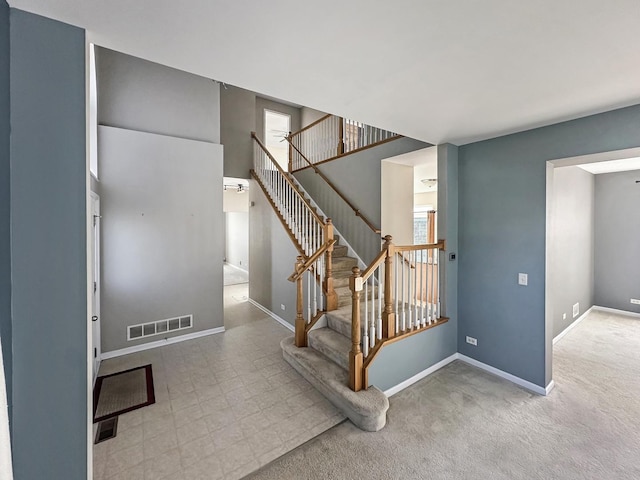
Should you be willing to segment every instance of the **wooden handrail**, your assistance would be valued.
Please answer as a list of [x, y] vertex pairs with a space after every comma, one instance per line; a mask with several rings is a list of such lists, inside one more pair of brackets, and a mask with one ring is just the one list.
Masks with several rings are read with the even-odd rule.
[[252, 137], [267, 156], [271, 161], [275, 167], [281, 174], [284, 178], [287, 183], [291, 186], [296, 194], [303, 202], [307, 207], [309, 211], [316, 221], [322, 225], [326, 225], [325, 220], [318, 215], [313, 209], [312, 205], [310, 203], [299, 191], [297, 187], [287, 174], [278, 163], [275, 159], [266, 148], [257, 136], [255, 132], [251, 132]]
[[409, 251], [421, 250], [430, 249], [438, 249], [442, 250], [445, 249], [445, 240], [439, 240], [437, 243], [431, 244], [397, 246], [396, 244], [395, 248], [396, 252]]
[[306, 126], [295, 132], [290, 134], [289, 136], [292, 137], [298, 135], [304, 131], [305, 131], [324, 121], [328, 118], [334, 115], [330, 114], [327, 114], [322, 117]]
[[285, 137], [293, 149], [295, 149], [302, 158], [306, 161], [308, 165], [314, 169], [315, 173], [319, 175], [329, 186], [354, 212], [356, 216], [360, 217], [371, 230], [376, 234], [380, 234], [381, 230], [373, 225], [371, 221], [356, 208], [347, 197], [339, 191], [336, 187], [319, 169], [316, 165], [311, 162], [307, 158], [291, 141], [291, 136]]
[[368, 267], [361, 273], [362, 281], [365, 282], [371, 275], [375, 270], [379, 266], [384, 262], [386, 258], [388, 253], [386, 248], [381, 251]]
[[313, 254], [302, 264], [300, 270], [296, 264], [296, 270], [288, 278], [289, 281], [294, 282], [298, 280], [310, 267], [315, 261], [319, 258], [336, 243], [335, 238], [326, 242]]

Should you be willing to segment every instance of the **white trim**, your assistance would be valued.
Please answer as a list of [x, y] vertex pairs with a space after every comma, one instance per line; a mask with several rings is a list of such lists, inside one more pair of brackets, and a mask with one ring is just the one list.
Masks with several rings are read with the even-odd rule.
[[113, 358], [138, 352], [160, 347], [181, 342], [215, 334], [224, 333], [226, 328], [222, 327], [216, 327], [218, 328], [209, 329], [188, 334], [142, 344], [117, 350], [102, 353], [101, 360]]
[[295, 327], [289, 323], [254, 300], [248, 297], [249, 304], [250, 303], [261, 310], [269, 316], [288, 329], [293, 332], [295, 332]]
[[592, 306], [585, 312], [579, 317], [569, 325], [560, 333], [555, 337], [553, 339], [553, 343], [554, 345], [566, 335], [574, 328], [592, 312], [592, 310], [598, 307]]
[[440, 369], [452, 362], [458, 359], [458, 354], [454, 352], [454, 354], [446, 358], [424, 370], [404, 381], [384, 391], [384, 393], [388, 398], [403, 390]]
[[640, 318], [640, 313], [632, 312], [606, 307], [597, 306], [593, 306], [593, 310], [621, 315], [628, 316], [636, 318]]
[[554, 386], [554, 382], [552, 381], [544, 388], [530, 382], [481, 362], [462, 354], [458, 353], [458, 359], [464, 362], [507, 380], [534, 393], [545, 396], [549, 393]]

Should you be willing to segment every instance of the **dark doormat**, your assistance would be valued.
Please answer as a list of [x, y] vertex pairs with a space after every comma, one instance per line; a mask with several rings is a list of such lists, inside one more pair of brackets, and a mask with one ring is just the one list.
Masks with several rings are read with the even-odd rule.
[[153, 382], [152, 368], [151, 364], [112, 374], [98, 377], [94, 388], [93, 403], [93, 423], [99, 422], [151, 404], [155, 403], [154, 387]]
[[100, 422], [99, 421], [95, 440], [93, 444], [97, 444], [116, 436], [117, 432], [118, 416]]

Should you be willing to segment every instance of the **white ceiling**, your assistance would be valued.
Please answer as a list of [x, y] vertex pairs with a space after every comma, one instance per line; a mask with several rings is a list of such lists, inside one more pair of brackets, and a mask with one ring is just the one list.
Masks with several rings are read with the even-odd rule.
[[[235, 0], [9, 0], [11, 6], [87, 28], [89, 39], [99, 45], [300, 104], [349, 117], [432, 143], [450, 142], [460, 144], [629, 105], [640, 103], [640, 3], [636, 0], [538, 0], [534, 1], [490, 0], [372, 2], [368, 0], [349, 0], [243, 2]], [[274, 50], [281, 60], [273, 61]]]
[[579, 167], [593, 174], [598, 174], [618, 172], [640, 170], [640, 156], [635, 158], [632, 158], [599, 162], [577, 165]]
[[433, 146], [393, 157], [384, 160], [390, 162], [413, 167], [414, 185], [414, 194], [432, 192], [438, 189], [434, 187], [429, 187], [422, 182], [423, 179], [437, 179], [437, 147]]

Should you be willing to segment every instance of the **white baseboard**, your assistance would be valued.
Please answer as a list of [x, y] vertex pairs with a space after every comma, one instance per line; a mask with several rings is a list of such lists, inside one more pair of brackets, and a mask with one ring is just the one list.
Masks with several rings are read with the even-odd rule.
[[640, 318], [640, 313], [630, 312], [622, 310], [607, 307], [595, 306], [593, 308], [594, 310], [621, 315], [628, 316], [636, 318]]
[[251, 304], [255, 306], [282, 325], [290, 330], [290, 331], [295, 332], [295, 327], [259, 303], [250, 298], [248, 300]]
[[476, 360], [465, 355], [458, 353], [458, 359], [464, 362], [507, 380], [534, 393], [545, 396], [554, 388], [554, 382], [552, 381], [544, 388], [523, 379]]
[[427, 368], [424, 370], [404, 381], [389, 389], [384, 391], [384, 394], [388, 397], [392, 396], [407, 388], [420, 380], [428, 376], [452, 362], [458, 359], [458, 354], [456, 353]]
[[583, 320], [595, 309], [598, 307], [592, 306], [579, 317], [568, 326], [560, 333], [553, 339], [553, 344], [555, 344], [565, 336]]
[[100, 358], [103, 360], [117, 357], [168, 345], [202, 337], [215, 334], [222, 333], [225, 331], [225, 327], [216, 327], [218, 328], [209, 329], [165, 339], [116, 350], [102, 353]]

